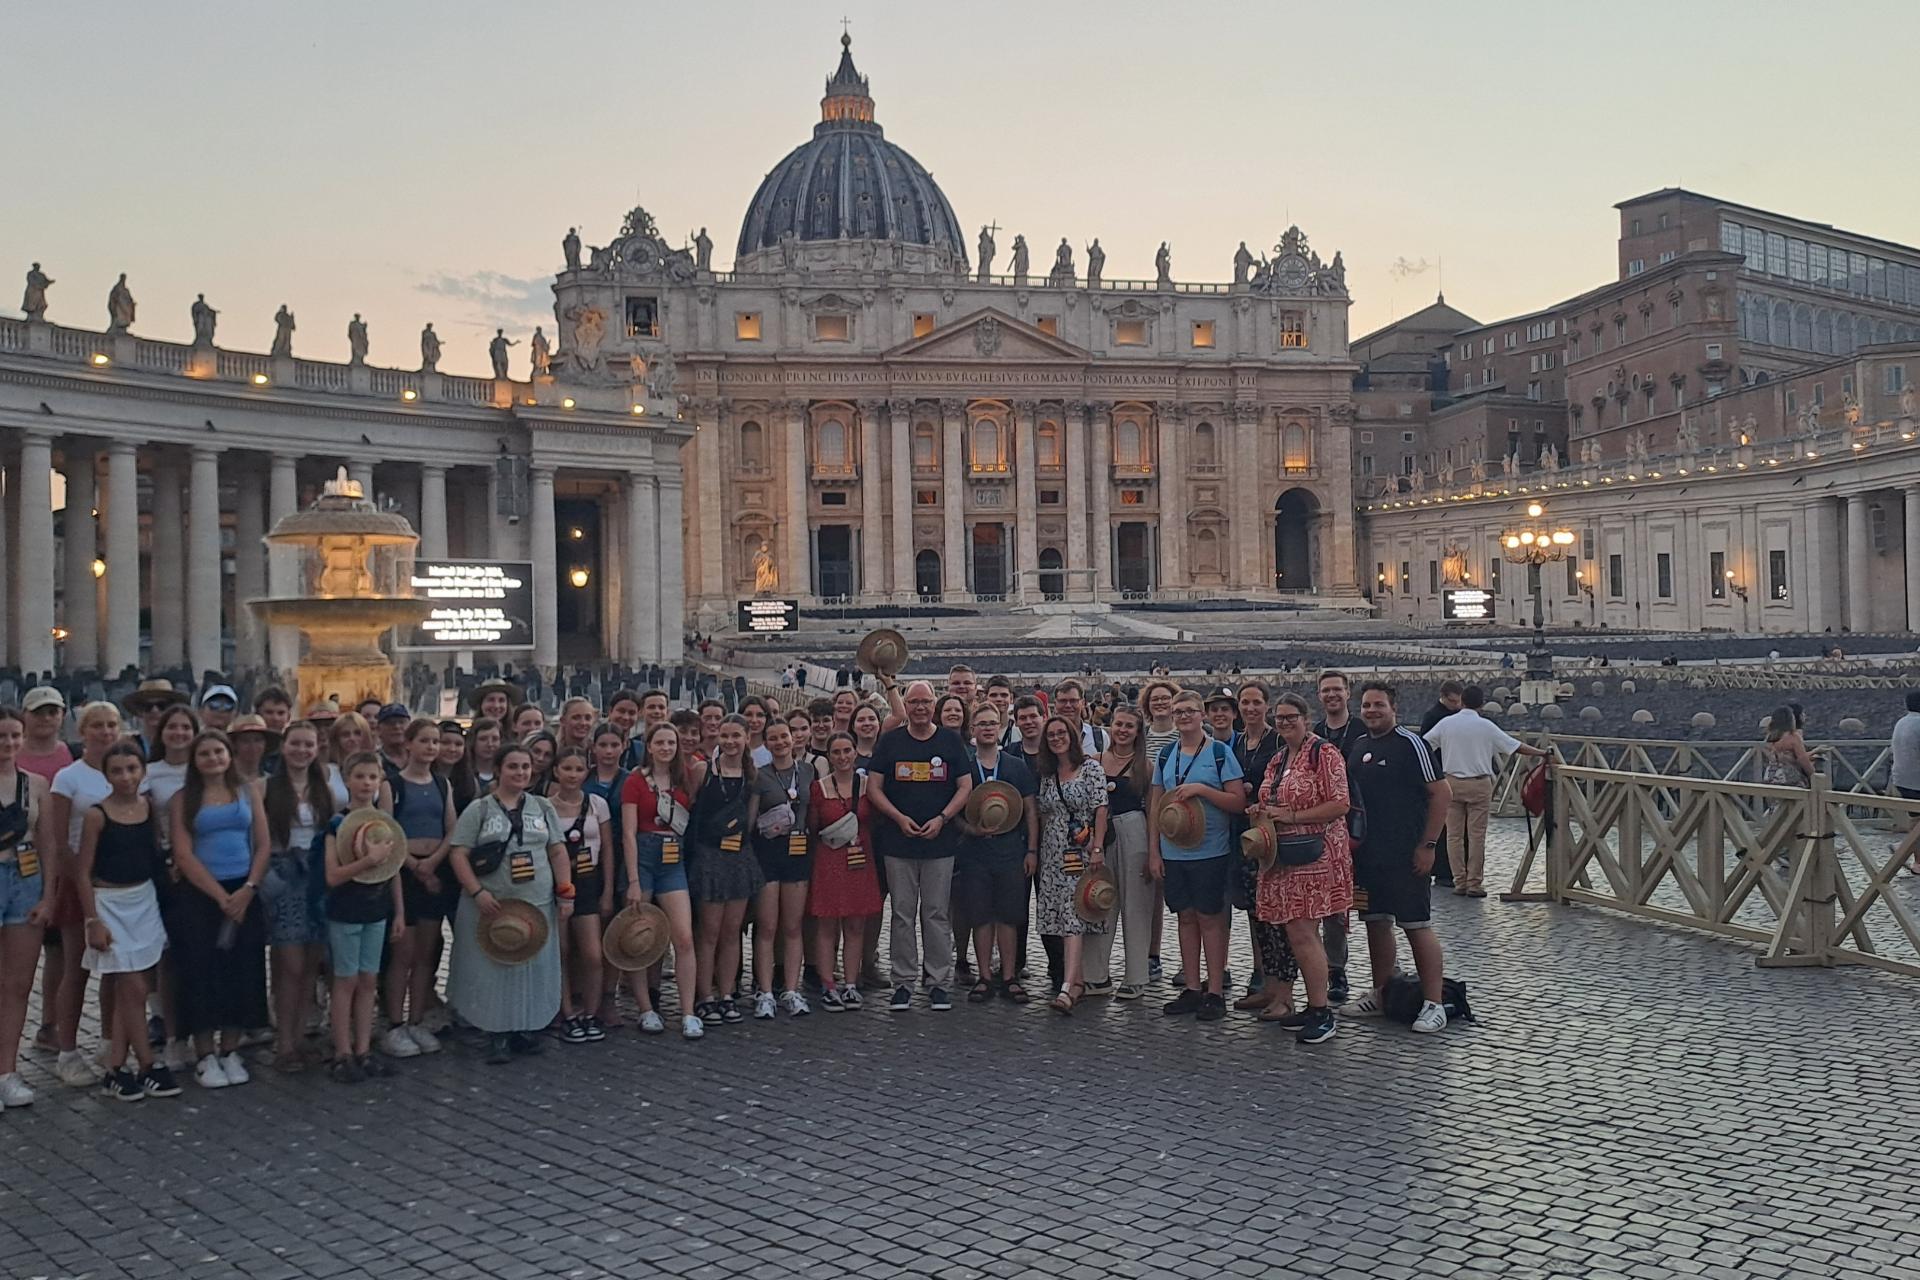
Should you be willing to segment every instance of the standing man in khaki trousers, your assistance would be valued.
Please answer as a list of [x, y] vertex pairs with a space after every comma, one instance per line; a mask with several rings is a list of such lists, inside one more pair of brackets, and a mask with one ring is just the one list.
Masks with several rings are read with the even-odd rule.
[[1447, 851], [1453, 874], [1455, 895], [1486, 898], [1484, 884], [1485, 842], [1497, 755], [1514, 753], [1547, 758], [1549, 751], [1523, 744], [1479, 713], [1486, 700], [1483, 688], [1469, 685], [1461, 694], [1461, 710], [1438, 722], [1423, 735], [1427, 743], [1438, 750], [1452, 795], [1447, 817]]

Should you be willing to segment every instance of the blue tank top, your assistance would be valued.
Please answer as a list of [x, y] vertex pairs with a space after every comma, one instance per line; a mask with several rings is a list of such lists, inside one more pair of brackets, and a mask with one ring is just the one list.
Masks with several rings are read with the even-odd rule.
[[395, 794], [396, 818], [408, 838], [438, 839], [445, 835], [445, 805], [437, 780], [417, 784], [397, 774], [391, 779]]
[[243, 793], [239, 798], [228, 804], [203, 806], [196, 815], [194, 827], [194, 854], [216, 879], [224, 881], [244, 878], [250, 870], [252, 858], [252, 815], [247, 795]]

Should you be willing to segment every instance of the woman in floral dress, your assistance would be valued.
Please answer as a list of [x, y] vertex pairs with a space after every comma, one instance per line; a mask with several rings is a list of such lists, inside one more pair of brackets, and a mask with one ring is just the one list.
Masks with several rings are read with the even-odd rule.
[[1039, 758], [1040, 850], [1037, 885], [1037, 922], [1040, 934], [1063, 938], [1063, 983], [1051, 1006], [1060, 1013], [1069, 1014], [1086, 988], [1082, 976], [1082, 934], [1104, 932], [1104, 926], [1083, 921], [1073, 907], [1082, 874], [1102, 864], [1108, 816], [1106, 777], [1098, 761], [1084, 756], [1080, 732], [1064, 718], [1055, 716], [1045, 722]]

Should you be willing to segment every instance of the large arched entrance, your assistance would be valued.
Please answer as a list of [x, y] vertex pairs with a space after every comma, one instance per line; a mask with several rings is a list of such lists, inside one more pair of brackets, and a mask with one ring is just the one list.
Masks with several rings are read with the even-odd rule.
[[1043, 598], [1049, 601], [1064, 600], [1064, 589], [1063, 558], [1058, 548], [1044, 548], [1039, 553], [1038, 559], [1039, 577], [1038, 584]]
[[1294, 488], [1283, 493], [1275, 503], [1274, 542], [1275, 589], [1283, 591], [1300, 592], [1314, 590], [1312, 525], [1318, 514], [1318, 501], [1309, 490]]
[[940, 598], [942, 591], [941, 560], [938, 552], [930, 549], [923, 549], [917, 553], [915, 561], [915, 591], [924, 600], [936, 600]]

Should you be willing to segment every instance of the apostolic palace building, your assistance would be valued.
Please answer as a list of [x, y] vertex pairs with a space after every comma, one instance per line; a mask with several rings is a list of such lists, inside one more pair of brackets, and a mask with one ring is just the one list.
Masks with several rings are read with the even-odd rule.
[[423, 558], [531, 562], [532, 647], [506, 661], [674, 660], [688, 631], [732, 630], [737, 602], [756, 596], [872, 611], [925, 603], [1003, 608], [1100, 601], [1255, 600], [1438, 623], [1449, 588], [1491, 587], [1503, 621], [1527, 608], [1529, 578], [1501, 568], [1501, 540], [1523, 502], [1546, 499], [1575, 535], [1574, 555], [1541, 575], [1556, 622], [1635, 627], [1840, 630], [1920, 625], [1920, 490], [1911, 375], [1920, 374], [1920, 253], [1681, 191], [1622, 205], [1621, 279], [1533, 314], [1484, 326], [1441, 303], [1349, 345], [1346, 267], [1296, 228], [1218, 251], [1205, 284], [1181, 279], [1164, 243], [1152, 279], [1108, 279], [1099, 239], [962, 224], [929, 171], [885, 134], [845, 38], [810, 138], [775, 163], [744, 212], [730, 270], [715, 270], [707, 232], [674, 248], [640, 208], [600, 247], [566, 232], [552, 318], [527, 340], [528, 376], [510, 377], [505, 333], [494, 338], [491, 379], [439, 373], [441, 341], [429, 325], [411, 369], [367, 364], [367, 321], [352, 317], [344, 362], [295, 353], [295, 317], [283, 306], [267, 354], [218, 346], [214, 308], [196, 300], [190, 344], [142, 337], [128, 280], [113, 286], [105, 329], [63, 324], [75, 307], [56, 264], [32, 264], [20, 320], [0, 318], [1, 662], [26, 669], [291, 666], [299, 638], [259, 626], [246, 601], [299, 591], [295, 565], [261, 538], [344, 466], [366, 493], [413, 522]]

